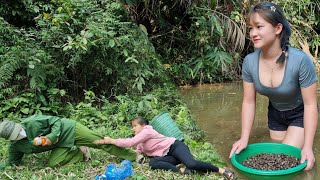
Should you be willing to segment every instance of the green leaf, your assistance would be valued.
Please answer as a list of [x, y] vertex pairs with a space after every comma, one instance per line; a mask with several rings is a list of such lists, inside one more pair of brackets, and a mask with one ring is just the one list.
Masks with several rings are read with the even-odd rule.
[[106, 69], [106, 74], [108, 74], [108, 75], [112, 73], [112, 69], [108, 67]]
[[46, 106], [48, 105], [46, 98], [42, 95], [40, 95], [39, 98], [42, 103]]
[[125, 61], [126, 62], [130, 62], [128, 61], [133, 62], [138, 64], [138, 61], [134, 58], [132, 57], [128, 57]]
[[63, 50], [64, 51], [69, 50], [67, 49], [72, 49], [72, 46], [68, 45], [64, 47]]
[[238, 24], [240, 22], [240, 18], [237, 14], [237, 16], [235, 16], [235, 20]]
[[60, 95], [62, 96], [66, 95], [66, 91], [64, 90], [60, 90]]
[[35, 67], [35, 65], [34, 64], [30, 64], [27, 66], [31, 69], [34, 69]]
[[28, 114], [29, 110], [29, 108], [22, 108], [20, 111], [25, 114]]
[[139, 24], [139, 28], [147, 35], [148, 35], [147, 29], [146, 28], [143, 24]]
[[82, 36], [84, 36], [86, 31], [82, 30], [80, 34]]
[[109, 47], [111, 47], [111, 48], [115, 46], [115, 41], [112, 39], [109, 40], [109, 45], [108, 43]]
[[137, 4], [137, 0], [126, 0], [126, 2], [129, 6], [133, 6]]
[[63, 8], [61, 7], [60, 6], [57, 10], [58, 14], [59, 13], [61, 12]]
[[125, 48], [123, 51], [123, 52], [125, 56], [128, 56], [128, 52]]
[[94, 35], [90, 32], [86, 34], [88, 35], [84, 36], [87, 38], [90, 38]]
[[142, 112], [144, 108], [143, 103], [144, 105], [143, 101], [140, 101], [138, 104], [138, 110], [137, 108], [138, 112]]
[[87, 39], [85, 38], [82, 39], [83, 44], [87, 45], [85, 44], [87, 44]]
[[34, 6], [33, 10], [34, 10], [35, 13], [39, 13], [39, 7], [38, 6]]

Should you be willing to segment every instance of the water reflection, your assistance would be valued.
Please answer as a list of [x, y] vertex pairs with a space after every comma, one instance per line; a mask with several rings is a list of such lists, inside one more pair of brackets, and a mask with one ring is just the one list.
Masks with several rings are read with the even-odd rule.
[[[181, 93], [183, 101], [186, 103], [191, 111], [192, 115], [197, 121], [200, 127], [205, 131], [209, 141], [213, 144], [219, 153], [231, 164], [228, 158], [233, 143], [240, 138], [241, 128], [241, 121], [240, 117], [241, 113], [242, 91], [242, 83], [231, 83], [228, 84], [201, 85], [194, 87], [181, 87]], [[269, 132], [267, 124], [267, 111], [268, 101], [266, 97], [258, 95], [257, 97], [255, 121], [251, 133], [249, 143], [264, 142], [270, 142]], [[320, 179], [320, 175], [318, 172], [319, 168], [316, 164], [312, 171], [302, 171], [290, 176], [270, 177], [258, 176], [254, 177], [243, 174], [240, 178], [244, 179], [273, 179], [278, 178], [282, 179], [307, 180]], [[314, 149], [316, 160], [320, 161], [320, 155], [319, 151], [320, 145], [320, 138], [319, 125], [318, 128], [314, 144]], [[318, 103], [319, 102], [319, 95], [318, 98]]]

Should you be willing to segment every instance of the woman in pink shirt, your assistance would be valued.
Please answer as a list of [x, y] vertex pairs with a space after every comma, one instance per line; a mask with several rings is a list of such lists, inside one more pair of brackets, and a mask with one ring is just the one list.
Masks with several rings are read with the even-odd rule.
[[[236, 179], [235, 173], [230, 169], [219, 168], [208, 163], [200, 161], [194, 159], [189, 149], [184, 142], [180, 141], [175, 138], [171, 137], [167, 137], [161, 134], [156, 131], [149, 125], [148, 121], [141, 117], [137, 117], [132, 120], [131, 119], [132, 129], [136, 135], [132, 138], [120, 139], [113, 139], [109, 137], [106, 137], [99, 143], [104, 144], [112, 144], [121, 147], [136, 147], [136, 153], [141, 154], [143, 153], [152, 158], [149, 163], [152, 169], [159, 169], [170, 170], [184, 174], [191, 174], [191, 170], [207, 173], [205, 172], [217, 172], [225, 177], [226, 179], [231, 180]], [[176, 165], [180, 164], [181, 163], [187, 167], [178, 169]]]

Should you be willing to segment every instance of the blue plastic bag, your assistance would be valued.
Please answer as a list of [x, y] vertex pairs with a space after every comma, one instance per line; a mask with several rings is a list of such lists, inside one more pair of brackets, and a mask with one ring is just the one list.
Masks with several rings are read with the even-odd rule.
[[111, 163], [112, 164], [107, 165], [106, 169], [105, 174], [108, 180], [110, 179], [111, 180], [115, 180], [117, 177], [116, 165]]
[[102, 174], [100, 174], [96, 176], [95, 179], [96, 180], [107, 180], [107, 179], [106, 175]]
[[105, 173], [104, 175], [98, 175], [95, 180], [122, 180], [133, 175], [132, 164], [132, 162], [128, 160], [123, 160], [118, 168], [116, 165], [111, 163], [112, 164], [108, 164], [106, 168]]

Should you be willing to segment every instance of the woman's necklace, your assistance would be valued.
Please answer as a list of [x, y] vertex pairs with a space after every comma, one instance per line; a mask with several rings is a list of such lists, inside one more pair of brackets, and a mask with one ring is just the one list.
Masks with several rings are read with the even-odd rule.
[[271, 68], [269, 64], [267, 64], [263, 59], [262, 61], [266, 66], [267, 68], [271, 70], [271, 72], [272, 74], [274, 70], [277, 66], [278, 68], [279, 63], [277, 63], [272, 67]]
[[[274, 85], [274, 81], [275, 79], [273, 78], [274, 74], [273, 72], [275, 71], [280, 64], [281, 64], [283, 63], [279, 63], [275, 62], [276, 64], [272, 66], [269, 65], [271, 64], [266, 62], [268, 61], [261, 59], [260, 59], [269, 71], [271, 71], [270, 76], [271, 74], [270, 79], [270, 85], [273, 89]], [[273, 62], [274, 64], [274, 61]]]
[[265, 60], [261, 60], [265, 65], [267, 68], [267, 69], [271, 70], [270, 84], [270, 88], [271, 86], [273, 89], [274, 85], [273, 78], [273, 73], [275, 69], [279, 66], [279, 63], [276, 63], [272, 68]]

